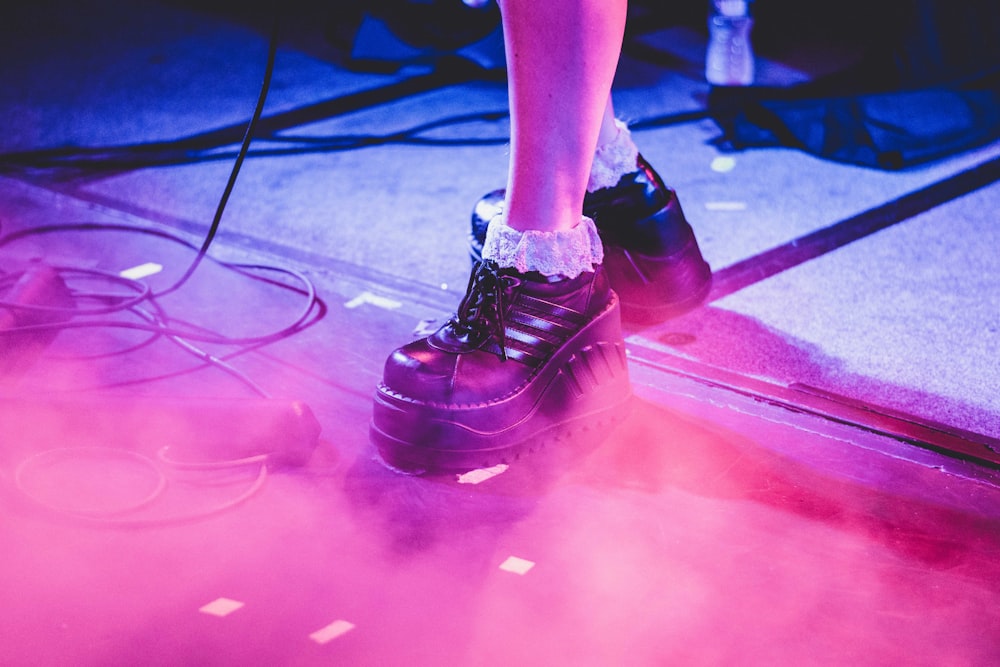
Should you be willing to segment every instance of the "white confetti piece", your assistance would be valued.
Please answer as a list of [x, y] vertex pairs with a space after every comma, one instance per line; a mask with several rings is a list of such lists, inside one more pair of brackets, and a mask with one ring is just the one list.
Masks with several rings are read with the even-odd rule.
[[347, 309], [353, 309], [366, 304], [371, 305], [388, 310], [395, 310], [402, 306], [401, 302], [365, 291], [344, 304]]
[[724, 156], [714, 158], [711, 163], [711, 169], [719, 173], [726, 173], [732, 171], [736, 165], [735, 158]]
[[503, 473], [510, 467], [506, 464], [500, 464], [492, 467], [473, 470], [463, 474], [458, 475], [458, 482], [462, 484], [478, 484]]
[[712, 211], [743, 211], [747, 209], [747, 205], [746, 202], [732, 201], [714, 201], [714, 202], [705, 202], [705, 209]]
[[226, 616], [243, 607], [245, 603], [223, 597], [215, 600], [205, 605], [199, 609], [200, 612], [216, 616], [222, 617]]
[[119, 275], [124, 278], [134, 280], [138, 280], [158, 273], [163, 270], [163, 266], [153, 262], [149, 262], [121, 271]]
[[535, 563], [515, 556], [511, 556], [500, 565], [500, 569], [509, 572], [521, 575], [525, 574], [534, 567]]
[[320, 644], [325, 644], [337, 638], [354, 629], [355, 625], [345, 620], [338, 620], [310, 634], [309, 638]]

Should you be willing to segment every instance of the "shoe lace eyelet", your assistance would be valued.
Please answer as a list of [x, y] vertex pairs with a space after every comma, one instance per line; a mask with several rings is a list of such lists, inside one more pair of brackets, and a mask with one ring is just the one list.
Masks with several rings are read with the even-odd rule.
[[499, 266], [494, 260], [484, 260], [477, 263], [471, 275], [465, 296], [461, 302], [451, 323], [458, 332], [475, 336], [481, 346], [492, 337], [497, 341], [502, 362], [507, 360], [505, 314], [517, 288], [521, 282], [517, 277], [502, 274]]

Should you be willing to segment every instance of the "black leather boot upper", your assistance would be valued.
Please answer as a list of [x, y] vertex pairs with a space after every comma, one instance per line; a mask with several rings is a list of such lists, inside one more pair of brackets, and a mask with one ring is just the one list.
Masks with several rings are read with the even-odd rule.
[[683, 216], [679, 219], [656, 214], [673, 204], [679, 208], [675, 192], [667, 187], [657, 173], [640, 154], [637, 163], [637, 170], [622, 176], [617, 185], [586, 193], [583, 213], [594, 220], [606, 245], [617, 246], [649, 256], [669, 255], [674, 253], [688, 241], [690, 234]]
[[613, 297], [604, 271], [587, 272], [574, 279], [548, 280], [539, 274], [520, 274], [510, 269], [499, 269], [493, 261], [477, 263], [472, 273], [466, 295], [454, 316], [434, 334], [399, 348], [386, 360], [382, 387], [398, 396], [411, 397], [421, 402], [452, 406], [472, 406], [502, 400], [522, 387], [563, 343], [606, 308]]

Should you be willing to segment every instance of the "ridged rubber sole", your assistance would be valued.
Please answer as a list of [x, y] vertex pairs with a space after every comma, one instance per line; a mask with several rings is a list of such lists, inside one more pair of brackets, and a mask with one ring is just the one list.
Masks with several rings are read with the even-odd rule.
[[410, 473], [464, 471], [513, 462], [525, 454], [589, 428], [604, 425], [622, 413], [632, 394], [620, 324], [620, 304], [615, 296], [605, 310], [567, 341], [527, 383], [507, 397], [473, 406], [435, 405], [399, 395], [381, 385], [376, 392], [369, 437], [383, 460], [390, 467]]

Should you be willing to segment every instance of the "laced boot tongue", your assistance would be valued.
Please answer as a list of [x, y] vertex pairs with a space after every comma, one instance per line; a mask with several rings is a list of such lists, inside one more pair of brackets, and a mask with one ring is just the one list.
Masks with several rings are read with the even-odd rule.
[[432, 346], [447, 352], [462, 353], [482, 348], [491, 338], [497, 341], [500, 359], [507, 361], [505, 315], [514, 296], [514, 288], [521, 284], [519, 279], [503, 272], [494, 260], [484, 260], [477, 263], [472, 272], [465, 295], [452, 319], [428, 339]]

